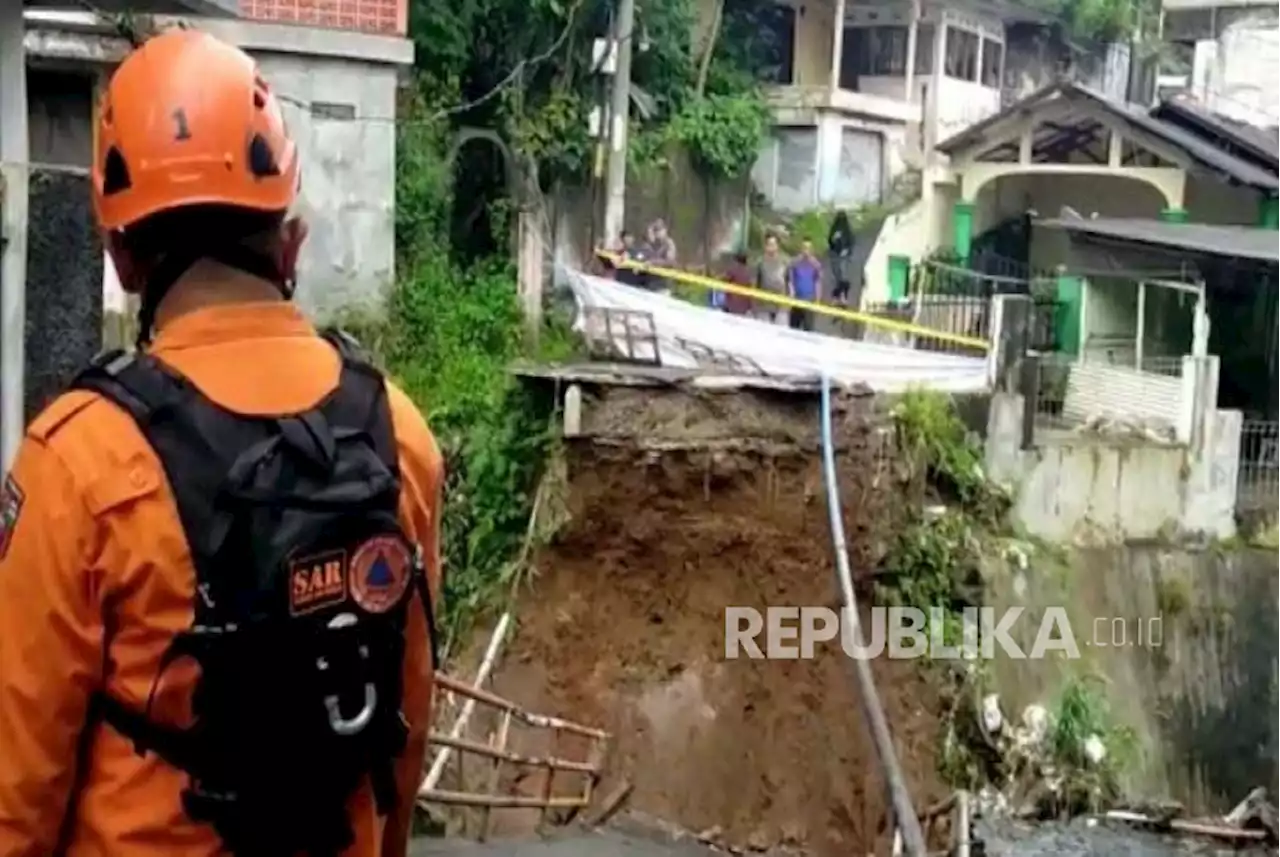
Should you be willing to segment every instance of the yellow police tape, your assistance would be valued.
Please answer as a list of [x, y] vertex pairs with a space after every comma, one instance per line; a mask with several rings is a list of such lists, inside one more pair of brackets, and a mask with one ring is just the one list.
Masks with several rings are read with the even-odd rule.
[[685, 283], [706, 289], [733, 293], [785, 307], [803, 309], [827, 316], [909, 334], [931, 338], [970, 348], [990, 351], [991, 345], [987, 340], [934, 329], [915, 324], [863, 313], [835, 306], [802, 300], [755, 288], [742, 286], [679, 270], [648, 265], [599, 250], [595, 254], [617, 268], [632, 269], [677, 282]]

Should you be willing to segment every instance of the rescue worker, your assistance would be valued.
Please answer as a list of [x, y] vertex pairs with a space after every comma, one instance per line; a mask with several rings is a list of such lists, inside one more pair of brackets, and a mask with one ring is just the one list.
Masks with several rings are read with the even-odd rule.
[[[94, 718], [90, 702], [99, 691], [143, 709], [174, 635], [192, 626], [195, 572], [172, 486], [155, 451], [126, 411], [92, 391], [74, 390], [59, 397], [30, 424], [0, 495], [0, 855], [6, 857], [205, 857], [223, 852], [215, 831], [184, 813], [185, 774]], [[157, 35], [127, 57], [111, 78], [97, 117], [91, 187], [97, 220], [125, 290], [141, 296], [142, 339], [146, 352], [190, 381], [201, 394], [229, 413], [256, 416], [307, 412], [335, 391], [344, 361], [290, 300], [305, 225], [294, 213], [300, 177], [297, 147], [288, 135], [277, 100], [246, 53], [197, 31], [176, 30]], [[409, 736], [394, 766], [396, 805], [379, 814], [367, 782], [347, 803], [353, 843], [341, 853], [363, 857], [405, 856], [425, 753], [433, 668], [426, 614], [415, 608], [406, 614], [402, 709]], [[443, 471], [442, 456], [422, 417], [403, 392], [386, 384], [399, 468], [399, 526], [424, 555], [430, 589], [439, 592], [439, 524]], [[179, 720], [191, 694], [192, 672], [173, 667], [158, 686], [152, 710]]]

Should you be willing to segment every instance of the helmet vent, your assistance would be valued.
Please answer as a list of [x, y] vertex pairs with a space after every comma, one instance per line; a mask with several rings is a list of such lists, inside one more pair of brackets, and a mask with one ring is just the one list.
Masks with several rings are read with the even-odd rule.
[[131, 186], [131, 180], [126, 162], [118, 149], [113, 146], [107, 152], [104, 164], [103, 195], [108, 196], [128, 190]]
[[248, 150], [248, 164], [250, 172], [257, 178], [281, 175], [280, 170], [270, 146], [261, 134], [255, 134], [250, 142]]
[[255, 73], [253, 87], [253, 101], [255, 109], [260, 110], [265, 109], [270, 90], [267, 84], [260, 75]]

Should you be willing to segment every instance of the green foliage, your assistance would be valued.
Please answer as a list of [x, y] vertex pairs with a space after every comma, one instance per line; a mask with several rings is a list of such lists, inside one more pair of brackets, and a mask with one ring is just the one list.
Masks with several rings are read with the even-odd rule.
[[912, 521], [900, 533], [880, 572], [882, 587], [880, 591], [881, 600], [890, 604], [916, 607], [926, 610], [932, 607], [940, 607], [959, 618], [965, 607], [978, 606], [981, 601], [982, 581], [979, 563], [977, 535], [964, 514], [947, 511]]
[[761, 96], [752, 89], [735, 95], [710, 95], [690, 101], [672, 120], [672, 136], [688, 148], [696, 165], [704, 174], [717, 178], [734, 178], [749, 171], [758, 154], [761, 142], [770, 124], [770, 114]]
[[[1048, 737], [1049, 748], [1053, 761], [1063, 770], [1062, 803], [1072, 811], [1096, 811], [1121, 797], [1121, 774], [1137, 762], [1139, 744], [1136, 734], [1131, 728], [1120, 724], [1111, 711], [1105, 695], [1099, 689], [1100, 679], [1076, 678], [1069, 680], [1059, 694], [1051, 712], [1051, 726]], [[1086, 748], [1090, 740], [1099, 741], [1106, 754], [1099, 762], [1088, 758]]]
[[513, 117], [513, 142], [518, 150], [538, 162], [543, 170], [555, 176], [569, 175], [582, 171], [588, 162], [592, 150], [590, 138], [583, 131], [587, 124], [588, 105], [578, 94], [562, 90], [553, 90], [544, 102], [520, 115]]
[[[752, 218], [749, 224], [748, 247], [758, 250], [762, 248], [765, 235], [771, 233], [778, 235], [783, 251], [794, 254], [799, 251], [802, 240], [809, 240], [816, 252], [821, 253], [827, 250], [831, 226], [839, 209], [825, 205], [788, 216], [767, 213]], [[915, 198], [899, 197], [892, 193], [886, 202], [858, 205], [844, 210], [855, 234], [878, 220], [882, 220], [899, 209], [905, 203]], [[766, 201], [761, 197], [755, 200], [755, 204], [764, 207]]]
[[1068, 37], [1074, 40], [1103, 43], [1152, 36], [1157, 32], [1159, 17], [1159, 5], [1148, 0], [1052, 0], [1032, 0], [1031, 5], [1041, 8], [1057, 19]]
[[414, 264], [414, 256], [429, 247], [437, 246], [440, 237], [447, 234], [451, 211], [450, 202], [451, 169], [444, 155], [448, 147], [449, 130], [446, 123], [427, 121], [436, 109], [441, 96], [434, 95], [430, 82], [420, 79], [418, 87], [411, 92], [400, 110], [407, 120], [397, 125], [397, 154], [395, 226], [395, 241], [402, 266]]
[[[511, 565], [526, 530], [533, 489], [549, 439], [547, 409], [515, 384], [508, 370], [511, 362], [530, 352], [516, 295], [514, 272], [508, 262], [490, 259], [463, 265], [449, 256], [447, 214], [450, 209], [446, 135], [443, 123], [434, 122], [424, 99], [412, 106], [414, 121], [402, 125], [397, 175], [397, 234], [401, 273], [381, 323], [349, 316], [340, 321], [378, 355], [391, 375], [422, 409], [445, 457], [447, 472], [442, 520], [442, 551], [445, 576], [444, 627], [453, 635], [504, 591]], [[568, 357], [575, 345], [569, 330], [553, 324], [544, 338], [549, 353]]]
[[931, 391], [909, 391], [900, 398], [893, 410], [898, 458], [907, 464], [907, 478], [919, 507], [910, 510], [885, 558], [876, 594], [885, 603], [945, 610], [943, 639], [957, 642], [964, 608], [982, 604], [982, 549], [987, 538], [998, 528], [1009, 501], [1001, 490], [987, 482], [981, 468], [981, 449], [959, 418], [950, 397]]
[[1002, 491], [987, 480], [982, 466], [983, 454], [980, 445], [960, 419], [950, 398], [938, 393], [926, 391], [909, 391], [901, 397], [894, 409], [900, 451], [934, 491], [944, 499], [954, 501], [984, 524], [996, 524], [1007, 509], [1007, 498]]
[[524, 535], [533, 487], [549, 439], [546, 414], [514, 383], [507, 366], [525, 350], [513, 272], [505, 266], [488, 262], [464, 270], [439, 251], [424, 253], [396, 289], [389, 312], [392, 337], [387, 362], [394, 377], [425, 413], [445, 456], [448, 473], [442, 522], [446, 626], [456, 631], [503, 590], [510, 570], [509, 563]]
[[[579, 183], [588, 179], [598, 143], [589, 136], [587, 117], [593, 108], [607, 104], [606, 78], [592, 68], [592, 41], [611, 32], [614, 4], [596, 0], [463, 0], [453, 3], [413, 0], [410, 19], [418, 72], [438, 88], [451, 86], [457, 101], [478, 101], [453, 119], [458, 124], [499, 129], [518, 152], [535, 160], [543, 187], [561, 180]], [[705, 89], [698, 89], [698, 62], [692, 42], [696, 15], [694, 0], [647, 0], [638, 6], [633, 45], [633, 82], [657, 109], [648, 119], [633, 118], [629, 160], [637, 167], [662, 166], [670, 143], [687, 145], [695, 164], [712, 176], [739, 176], [751, 167], [767, 125], [768, 114], [758, 90], [758, 15], [769, 7], [768, 0], [741, 0], [730, 4], [709, 66]], [[502, 87], [498, 97], [484, 97], [497, 86]]]
[[818, 208], [800, 213], [790, 222], [787, 236], [782, 242], [784, 250], [792, 254], [798, 251], [803, 241], [810, 241], [816, 252], [825, 252], [828, 248], [828, 240], [836, 210], [827, 208]]
[[[961, 641], [964, 608], [983, 604], [983, 557], [999, 553], [1010, 497], [983, 476], [981, 447], [961, 421], [950, 398], [938, 393], [917, 391], [902, 395], [894, 409], [898, 457], [906, 462], [908, 493], [920, 506], [909, 512], [890, 548], [878, 576], [877, 597], [885, 603], [944, 609], [941, 638], [950, 645]], [[1119, 796], [1121, 774], [1135, 761], [1138, 744], [1134, 732], [1118, 724], [1096, 684], [1074, 678], [1065, 685], [1050, 713], [1050, 729], [1043, 749], [1001, 744], [980, 733], [978, 708], [990, 677], [981, 663], [971, 663], [952, 676], [953, 684], [946, 695], [952, 700], [939, 756], [940, 772], [958, 787], [975, 788], [989, 781], [1001, 786], [1028, 775], [1053, 778], [1060, 784], [1044, 797], [1046, 812], [1066, 814], [1094, 810]], [[1106, 752], [1100, 762], [1088, 758], [1088, 744], [1100, 741]]]

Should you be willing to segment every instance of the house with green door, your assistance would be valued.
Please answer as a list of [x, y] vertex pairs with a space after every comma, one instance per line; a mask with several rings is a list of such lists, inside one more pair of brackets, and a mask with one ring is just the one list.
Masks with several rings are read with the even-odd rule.
[[1053, 271], [1060, 262], [1054, 240], [1039, 238], [1031, 226], [1038, 217], [1056, 217], [1065, 207], [1085, 217], [1122, 217], [1276, 229], [1277, 219], [1277, 176], [1274, 141], [1268, 147], [1265, 130], [1233, 128], [1181, 103], [1161, 105], [1152, 110], [1116, 101], [1078, 83], [1058, 82], [1043, 88], [938, 144], [936, 150], [946, 163], [933, 163], [923, 171], [921, 199], [885, 222], [867, 264], [865, 301], [878, 303], [905, 296], [908, 268], [941, 251], [950, 251], [963, 263], [980, 265], [982, 258], [1000, 258], [1003, 269], [984, 273], [1022, 276]]

